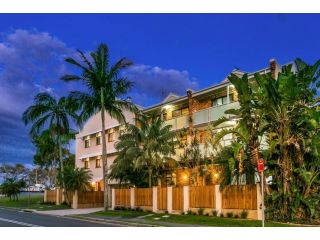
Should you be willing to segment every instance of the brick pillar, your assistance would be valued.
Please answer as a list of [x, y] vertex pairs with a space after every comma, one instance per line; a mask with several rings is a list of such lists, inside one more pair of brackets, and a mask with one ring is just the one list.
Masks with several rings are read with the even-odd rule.
[[172, 213], [172, 187], [170, 186], [168, 187], [167, 188], [167, 209], [168, 213]]
[[47, 202], [47, 190], [45, 190], [44, 193], [44, 203]]
[[220, 185], [215, 185], [215, 207], [216, 205], [215, 209], [218, 213], [218, 217], [222, 211], [222, 194], [219, 188], [220, 188]]
[[74, 209], [78, 209], [78, 191], [77, 190], [73, 193], [72, 208]]
[[135, 188], [131, 188], [130, 191], [130, 206], [132, 209], [135, 208]]
[[257, 188], [256, 186], [257, 192], [257, 214], [258, 220], [262, 220], [262, 201], [261, 190], [259, 182], [257, 185], [256, 183]]
[[61, 192], [60, 194], [60, 188], [57, 188], [55, 189], [56, 193], [56, 205], [60, 205], [61, 204], [60, 201], [60, 196]]
[[269, 63], [270, 65], [270, 69], [272, 78], [276, 79], [277, 77], [277, 75], [279, 71], [279, 67], [275, 59], [270, 59]]
[[157, 188], [159, 187], [154, 186], [156, 187], [152, 187], [153, 194], [152, 195], [152, 201], [153, 199], [152, 204], [152, 211], [156, 213], [158, 209], [157, 202]]
[[[188, 101], [189, 117], [191, 120], [193, 116], [193, 111], [194, 111], [193, 107], [193, 103], [192, 90], [190, 89], [187, 90]], [[191, 129], [193, 126], [192, 122], [190, 120], [189, 122], [189, 128]]]
[[189, 186], [183, 186], [183, 212], [186, 213], [188, 212], [189, 208]]
[[111, 204], [111, 210], [114, 210], [115, 208], [115, 189], [112, 189], [111, 192], [112, 192], [112, 196], [110, 197], [112, 197]]

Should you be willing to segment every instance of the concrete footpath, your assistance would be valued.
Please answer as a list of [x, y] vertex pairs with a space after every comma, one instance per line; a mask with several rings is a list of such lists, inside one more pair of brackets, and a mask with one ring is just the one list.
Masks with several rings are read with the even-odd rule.
[[37, 213], [42, 214], [50, 215], [55, 216], [62, 216], [77, 215], [88, 214], [96, 212], [103, 211], [103, 208], [87, 208], [83, 209], [67, 209], [55, 210], [37, 211]]

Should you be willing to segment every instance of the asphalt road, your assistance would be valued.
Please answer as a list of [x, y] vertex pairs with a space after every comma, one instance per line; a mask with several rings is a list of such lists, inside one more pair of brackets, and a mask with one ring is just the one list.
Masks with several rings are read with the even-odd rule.
[[103, 224], [81, 220], [62, 217], [51, 216], [42, 214], [34, 213], [23, 212], [15, 210], [0, 208], [0, 227], [115, 227], [119, 225], [107, 224]]

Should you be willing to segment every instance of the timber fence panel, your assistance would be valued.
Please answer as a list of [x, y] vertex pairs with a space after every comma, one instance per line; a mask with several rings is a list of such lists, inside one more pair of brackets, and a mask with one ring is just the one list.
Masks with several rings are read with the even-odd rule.
[[190, 187], [189, 198], [189, 204], [190, 208], [213, 208], [217, 207], [215, 205], [216, 200], [215, 197], [215, 187], [214, 185], [212, 186], [192, 186]]
[[232, 185], [224, 188], [222, 192], [222, 208], [225, 209], [239, 209], [256, 210], [257, 208], [257, 193], [256, 186], [254, 185]]
[[56, 198], [57, 190], [46, 190], [47, 198], [46, 197], [46, 202], [55, 203], [56, 203]]
[[162, 188], [163, 187], [158, 187], [157, 190], [157, 205], [159, 206], [157, 206], [159, 210], [167, 210], [167, 189], [166, 187]]
[[103, 203], [104, 199], [104, 196], [102, 191], [92, 191], [90, 192], [79, 192], [78, 195], [78, 204], [99, 204]]
[[183, 203], [184, 199], [183, 191], [183, 187], [172, 187], [172, 209], [178, 211], [183, 211]]
[[152, 192], [152, 188], [136, 188], [135, 191], [135, 206], [152, 206], [153, 201], [152, 196], [153, 196]]
[[123, 206], [130, 207], [130, 189], [115, 189], [115, 205], [118, 206]]

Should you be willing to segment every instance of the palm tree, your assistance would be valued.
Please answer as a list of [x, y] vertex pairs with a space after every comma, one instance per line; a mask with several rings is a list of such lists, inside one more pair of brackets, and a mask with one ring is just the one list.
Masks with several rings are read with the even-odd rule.
[[136, 106], [129, 100], [123, 100], [119, 98], [126, 94], [131, 88], [133, 84], [124, 77], [119, 75], [122, 70], [132, 65], [132, 62], [124, 58], [121, 59], [113, 65], [110, 64], [108, 47], [104, 44], [100, 44], [96, 52], [91, 52], [90, 55], [93, 61], [90, 61], [84, 53], [78, 50], [79, 55], [82, 61], [78, 61], [72, 58], [66, 58], [66, 62], [67, 62], [77, 67], [81, 70], [81, 75], [64, 75], [61, 79], [68, 82], [71, 81], [82, 81], [87, 90], [87, 92], [74, 91], [70, 93], [70, 98], [73, 102], [77, 103], [80, 110], [80, 125], [90, 117], [100, 112], [102, 128], [102, 153], [103, 169], [104, 191], [104, 207], [107, 211], [109, 205], [107, 170], [108, 172], [107, 151], [105, 133], [105, 115], [106, 113], [121, 123], [125, 123], [126, 121], [123, 111], [126, 110], [137, 112]]
[[72, 191], [70, 192], [79, 191], [87, 191], [87, 190], [92, 188], [90, 184], [90, 183], [92, 179], [92, 174], [90, 170], [88, 170], [81, 168], [75, 168], [71, 166], [69, 166], [65, 168], [65, 176], [66, 187], [67, 191]]
[[[45, 130], [46, 127], [49, 128], [56, 138], [57, 143], [59, 151], [59, 159], [62, 178], [63, 179], [64, 168], [63, 157], [63, 141], [67, 138], [69, 138], [70, 132], [70, 127], [69, 118], [77, 120], [77, 115], [75, 114], [74, 107], [70, 101], [63, 97], [58, 100], [57, 101], [54, 97], [47, 93], [40, 93], [35, 96], [34, 100], [34, 104], [31, 106], [24, 112], [22, 117], [25, 124], [32, 123], [32, 127], [29, 134], [33, 137], [37, 136], [41, 131]], [[65, 182], [62, 181], [64, 195], [66, 196], [65, 186]]]
[[138, 126], [131, 124], [128, 126], [127, 131], [119, 137], [119, 141], [116, 146], [120, 151], [124, 151], [125, 155], [124, 157], [134, 159], [135, 168], [140, 169], [147, 168], [148, 178], [148, 183], [149, 187], [152, 187], [152, 175], [158, 175], [158, 170], [167, 166], [175, 164], [175, 160], [171, 156], [175, 154], [175, 146], [178, 142], [174, 139], [176, 134], [170, 130], [172, 125], [165, 125], [161, 118], [154, 116], [156, 115], [151, 116], [151, 120], [147, 115], [143, 115], [136, 119]]

